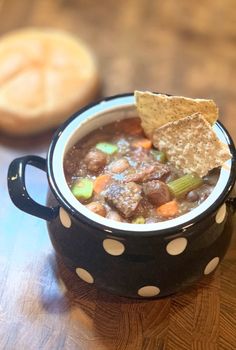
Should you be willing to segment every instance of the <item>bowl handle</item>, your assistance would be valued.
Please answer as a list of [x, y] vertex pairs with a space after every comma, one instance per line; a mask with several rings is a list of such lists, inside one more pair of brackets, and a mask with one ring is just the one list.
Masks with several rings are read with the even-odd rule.
[[58, 207], [53, 208], [44, 206], [34, 201], [30, 196], [27, 191], [25, 183], [25, 170], [27, 165], [31, 165], [46, 172], [46, 160], [38, 156], [30, 155], [15, 159], [11, 163], [8, 170], [8, 189], [11, 199], [16, 206], [20, 209], [30, 214], [46, 220], [50, 221], [58, 215]]

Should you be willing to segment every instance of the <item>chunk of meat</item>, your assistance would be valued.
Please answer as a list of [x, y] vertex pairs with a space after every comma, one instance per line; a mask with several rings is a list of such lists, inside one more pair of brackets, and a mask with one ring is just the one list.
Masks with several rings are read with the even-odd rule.
[[106, 164], [107, 160], [107, 155], [102, 152], [98, 150], [94, 149], [91, 149], [87, 154], [84, 159], [84, 161], [86, 165], [88, 170], [94, 173], [96, 173], [101, 170], [103, 169]]
[[152, 211], [154, 208], [153, 204], [147, 199], [149, 198], [143, 197], [140, 202], [135, 212], [136, 215], [138, 216], [142, 216], [146, 218], [147, 217], [151, 215]]
[[105, 217], [106, 215], [106, 210], [104, 206], [99, 202], [92, 202], [88, 204], [87, 203], [86, 207], [93, 212], [101, 216]]
[[169, 175], [170, 171], [169, 167], [168, 166], [164, 164], [157, 163], [155, 164], [146, 166], [142, 168], [137, 170], [137, 172], [128, 175], [124, 178], [124, 182], [136, 182], [140, 183], [149, 181], [163, 179]]
[[127, 159], [123, 158], [120, 159], [115, 161], [110, 164], [110, 170], [114, 173], [120, 173], [127, 169], [130, 165]]
[[142, 197], [141, 194], [141, 187], [133, 182], [130, 182], [126, 184], [122, 183], [114, 183], [109, 186], [105, 193], [105, 197], [108, 202], [112, 205], [126, 217], [128, 217], [132, 216], [136, 209]]
[[152, 203], [155, 205], [159, 206], [168, 202], [171, 200], [171, 195], [167, 185], [163, 182], [158, 180], [153, 180], [155, 181], [150, 181], [146, 183], [143, 184], [143, 191], [144, 193], [150, 201]]

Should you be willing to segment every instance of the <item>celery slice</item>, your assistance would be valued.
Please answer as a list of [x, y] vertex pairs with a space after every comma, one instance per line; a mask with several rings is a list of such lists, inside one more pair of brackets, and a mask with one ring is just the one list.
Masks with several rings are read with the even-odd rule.
[[166, 155], [164, 152], [152, 149], [150, 152], [154, 158], [156, 160], [161, 163], [166, 163], [167, 160]]
[[183, 197], [184, 196], [189, 192], [199, 187], [203, 184], [203, 180], [196, 174], [187, 174], [180, 178], [170, 182], [166, 185], [168, 186], [170, 191], [174, 197], [179, 198]]
[[145, 218], [141, 216], [138, 217], [132, 220], [132, 223], [135, 224], [145, 224]]
[[111, 155], [118, 151], [118, 146], [110, 143], [105, 142], [101, 142], [101, 143], [96, 144], [96, 149], [100, 150], [101, 151], [106, 154]]
[[72, 187], [71, 190], [74, 196], [79, 200], [85, 200], [91, 198], [93, 191], [93, 183], [90, 179], [84, 178], [82, 178], [75, 182]]

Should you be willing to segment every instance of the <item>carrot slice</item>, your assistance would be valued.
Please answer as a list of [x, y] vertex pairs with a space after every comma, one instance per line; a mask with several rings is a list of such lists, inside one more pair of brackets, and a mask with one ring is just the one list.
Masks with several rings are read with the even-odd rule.
[[165, 218], [173, 217], [178, 214], [179, 209], [178, 202], [177, 204], [176, 200], [172, 200], [160, 206], [156, 209], [157, 214], [162, 217]]
[[107, 174], [103, 174], [105, 175], [101, 175], [96, 178], [93, 185], [94, 185], [93, 189], [95, 193], [100, 193], [106, 186], [110, 180], [111, 178], [111, 176]]
[[138, 140], [133, 142], [132, 145], [134, 147], [141, 147], [145, 149], [150, 149], [152, 147], [152, 143], [149, 139], [143, 138], [142, 139], [138, 139]]

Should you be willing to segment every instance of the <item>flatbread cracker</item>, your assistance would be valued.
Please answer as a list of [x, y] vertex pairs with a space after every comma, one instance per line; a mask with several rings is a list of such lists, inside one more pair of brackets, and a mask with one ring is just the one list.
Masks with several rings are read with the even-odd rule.
[[203, 114], [206, 119], [211, 125], [214, 124], [218, 117], [218, 108], [213, 100], [199, 99], [194, 99], [178, 96], [169, 96], [161, 94], [156, 94], [149, 92], [145, 92], [135, 91], [135, 97], [138, 113], [141, 119], [141, 124], [144, 131], [148, 138], [152, 139], [152, 137], [154, 130], [169, 122], [191, 115], [197, 112]]
[[173, 122], [170, 122], [154, 131], [153, 138], [153, 144], [160, 150], [166, 152], [168, 160], [174, 164], [176, 168], [181, 169], [186, 173], [190, 173], [194, 172], [203, 177], [212, 169], [223, 165], [224, 162], [231, 158], [231, 155], [227, 146], [220, 141], [212, 129], [212, 127], [200, 113], [196, 113], [190, 116], [185, 117]]

